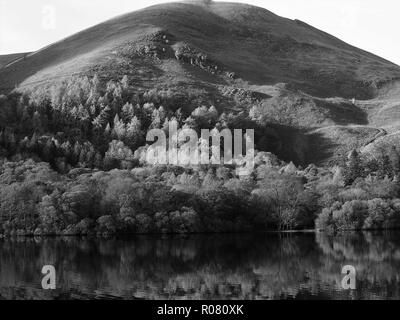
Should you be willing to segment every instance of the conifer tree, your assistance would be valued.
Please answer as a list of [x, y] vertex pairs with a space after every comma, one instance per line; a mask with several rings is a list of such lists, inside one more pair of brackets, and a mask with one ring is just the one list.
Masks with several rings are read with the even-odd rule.
[[128, 90], [129, 88], [129, 79], [127, 75], [124, 75], [124, 76], [121, 81], [121, 86], [123, 90]]
[[347, 162], [347, 166], [345, 174], [345, 181], [346, 185], [350, 185], [351, 184], [358, 178], [362, 176], [362, 166], [361, 159], [358, 152], [354, 149], [349, 155], [349, 161]]
[[393, 176], [398, 176], [400, 173], [400, 158], [399, 153], [395, 146], [392, 146], [391, 150], [389, 154], [390, 161], [391, 167], [393, 172], [392, 173]]
[[112, 133], [112, 137], [114, 138], [122, 141], [125, 138], [126, 134], [126, 127], [124, 123], [120, 119], [118, 115], [116, 115], [114, 119], [114, 125]]
[[103, 159], [100, 153], [97, 152], [94, 159], [94, 167], [98, 169], [102, 169], [103, 167]]
[[128, 144], [131, 148], [135, 149], [138, 147], [142, 140], [142, 134], [143, 136], [141, 121], [135, 116], [132, 120], [127, 126], [126, 136]]
[[42, 126], [41, 116], [39, 112], [37, 111], [36, 111], [33, 116], [32, 121], [33, 128], [35, 132], [41, 132], [43, 127]]

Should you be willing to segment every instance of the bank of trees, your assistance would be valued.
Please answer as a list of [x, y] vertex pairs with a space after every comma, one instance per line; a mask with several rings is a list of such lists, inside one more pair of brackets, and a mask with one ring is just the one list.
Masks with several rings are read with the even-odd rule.
[[72, 169], [66, 174], [61, 174], [53, 170], [48, 163], [25, 160], [11, 162], [4, 160], [0, 167], [0, 233], [8, 235], [28, 234], [44, 235], [107, 234], [224, 232], [306, 229], [315, 227], [333, 231], [361, 229], [387, 229], [400, 227], [400, 212], [399, 187], [396, 179], [374, 177], [358, 178], [356, 182], [346, 186], [343, 168], [320, 168], [313, 166], [303, 169], [280, 162], [272, 154], [258, 153], [256, 157], [256, 168], [251, 176], [237, 178], [233, 169], [217, 166], [190, 168], [166, 166], [140, 167], [127, 170], [114, 169], [110, 171], [84, 168]]
[[[290, 197], [285, 197], [287, 188], [284, 182], [272, 190], [266, 181], [272, 177], [265, 177], [262, 163], [267, 162], [268, 154], [260, 158], [260, 172], [252, 176], [240, 179], [236, 177], [233, 169], [218, 167], [208, 167], [193, 169], [166, 166], [125, 170], [116, 169], [108, 172], [88, 169], [73, 169], [66, 175], [62, 175], [52, 170], [49, 164], [31, 160], [15, 162], [4, 161], [0, 169], [0, 208], [1, 234], [80, 234], [97, 233], [101, 234], [158, 232], [167, 233], [209, 232], [265, 230], [278, 228], [285, 229], [296, 227], [312, 227], [312, 221], [301, 217], [312, 215], [305, 187], [296, 175], [278, 173], [279, 167], [268, 169], [274, 172], [275, 182], [281, 179], [296, 186], [291, 189]], [[290, 220], [281, 212], [290, 212]]]
[[112, 234], [116, 233], [253, 231], [301, 229], [317, 227], [336, 231], [354, 229], [399, 227], [398, 210], [400, 163], [399, 150], [393, 149], [369, 160], [354, 150], [337, 168], [323, 168], [312, 165], [304, 169], [280, 161], [271, 153], [257, 152], [255, 170], [249, 177], [237, 178], [233, 168], [208, 166], [185, 168], [165, 166], [145, 167], [141, 160], [140, 149], [144, 146], [146, 131], [156, 128], [168, 131], [168, 121], [175, 120], [178, 125], [195, 129], [256, 128], [256, 140], [263, 137], [263, 128], [247, 114], [220, 113], [215, 107], [199, 106], [187, 109], [183, 104], [189, 102], [171, 90], [155, 89], [145, 92], [134, 92], [127, 77], [103, 84], [97, 76], [93, 78], [75, 78], [46, 89], [40, 89], [28, 94], [12, 94], [0, 97], [0, 234]]
[[323, 184], [321, 187], [327, 191], [326, 195], [322, 197], [320, 205], [322, 210], [316, 221], [316, 227], [320, 229], [333, 231], [391, 229], [396, 229], [400, 228], [400, 187], [399, 180], [400, 176], [399, 163], [399, 154], [396, 148], [392, 148], [389, 152], [382, 150], [380, 154], [372, 158], [366, 157], [361, 155], [355, 150], [352, 151], [342, 167], [337, 169], [335, 180], [337, 184]]
[[[245, 128], [252, 128], [258, 125], [241, 114], [222, 114], [213, 106], [198, 106], [190, 97], [184, 97], [170, 89], [161, 88], [137, 92], [130, 85], [130, 80], [126, 76], [117, 81], [103, 82], [95, 75], [93, 78], [83, 77], [75, 77], [48, 87], [41, 87], [31, 92], [23, 93], [13, 93], [7, 96], [0, 96], [0, 155], [13, 159], [16, 155], [18, 159], [33, 157], [49, 163], [54, 170], [64, 174], [77, 167], [105, 170], [118, 169], [131, 169], [138, 164], [132, 159], [135, 151], [146, 144], [146, 134], [151, 129], [162, 129], [167, 132], [169, 123], [174, 120], [179, 128], [188, 127], [198, 130], [205, 129], [220, 129], [238, 126], [245, 121]], [[262, 136], [262, 129], [256, 131]]]

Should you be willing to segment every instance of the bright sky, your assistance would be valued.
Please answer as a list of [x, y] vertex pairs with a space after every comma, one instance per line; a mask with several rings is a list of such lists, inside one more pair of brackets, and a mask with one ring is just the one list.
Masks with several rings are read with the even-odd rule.
[[[34, 51], [81, 30], [118, 15], [166, 1], [148, 0], [0, 0], [0, 54]], [[381, 56], [400, 65], [400, 41], [398, 41], [398, 34], [400, 27], [400, 1], [396, 0], [252, 0], [237, 1], [238, 2], [245, 2], [265, 8], [279, 15], [293, 19], [297, 18], [331, 34], [351, 44]]]

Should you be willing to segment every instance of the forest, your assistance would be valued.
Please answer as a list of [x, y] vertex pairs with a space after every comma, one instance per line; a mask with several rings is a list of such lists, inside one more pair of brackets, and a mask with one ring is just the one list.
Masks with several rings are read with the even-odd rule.
[[[25, 235], [100, 235], [148, 233], [236, 232], [277, 230], [318, 229], [336, 232], [351, 230], [395, 229], [400, 227], [400, 152], [395, 148], [372, 159], [354, 150], [333, 166], [319, 167], [315, 165], [302, 166], [282, 161], [270, 151], [264, 137], [269, 124], [268, 119], [255, 117], [253, 111], [223, 113], [213, 106], [197, 106], [195, 98], [183, 96], [173, 90], [158, 88], [141, 92], [135, 91], [127, 75], [120, 80], [102, 81], [96, 74], [93, 78], [76, 77], [28, 92], [15, 92], [0, 96], [0, 234], [4, 236]], [[239, 177], [235, 175], [235, 168], [228, 166], [205, 166], [187, 167], [146, 165], [143, 156], [146, 146], [146, 132], [153, 128], [168, 130], [169, 121], [176, 121], [179, 127], [195, 129], [253, 128], [256, 133], [256, 157], [254, 170], [250, 176]]]

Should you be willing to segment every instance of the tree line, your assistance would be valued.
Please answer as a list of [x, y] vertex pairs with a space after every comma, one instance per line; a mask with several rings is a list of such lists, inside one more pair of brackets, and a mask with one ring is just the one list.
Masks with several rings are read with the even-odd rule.
[[[319, 167], [312, 165], [304, 168], [280, 161], [275, 155], [264, 151], [263, 139], [266, 128], [246, 113], [225, 113], [212, 106], [190, 106], [190, 101], [170, 89], [157, 89], [141, 92], [135, 90], [127, 77], [105, 83], [96, 76], [73, 78], [46, 88], [39, 88], [33, 92], [15, 93], [0, 96], [0, 234], [14, 235], [146, 233], [151, 232], [172, 233], [281, 230], [318, 228], [336, 231], [353, 229], [400, 228], [399, 182], [400, 160], [398, 149], [394, 148], [371, 159], [354, 150], [335, 167]], [[170, 166], [148, 166], [141, 161], [140, 149], [146, 144], [145, 137], [147, 130], [155, 128], [167, 131], [169, 121], [176, 121], [179, 126], [195, 129], [256, 128], [256, 164], [254, 172], [248, 177], [236, 178], [234, 168], [209, 166], [186, 168]]]

